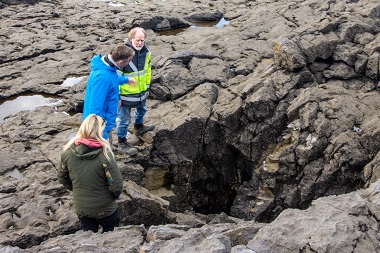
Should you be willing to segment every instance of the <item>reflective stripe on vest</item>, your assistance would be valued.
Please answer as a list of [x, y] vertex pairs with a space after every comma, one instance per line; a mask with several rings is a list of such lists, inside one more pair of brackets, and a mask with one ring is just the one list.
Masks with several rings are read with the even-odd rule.
[[134, 72], [138, 72], [138, 70], [134, 63], [131, 61], [129, 64], [129, 65]]
[[139, 72], [125, 73], [119, 70], [117, 70], [117, 74], [120, 76], [127, 76], [128, 78], [131, 77], [142, 76], [146, 74], [147, 72], [147, 70], [145, 69], [143, 70], [142, 70]]
[[145, 57], [144, 67], [145, 68], [139, 71], [136, 67], [132, 62], [130, 62], [129, 67], [136, 72], [126, 73], [119, 70], [118, 69], [117, 74], [120, 76], [126, 76], [129, 78], [135, 78], [137, 82], [136, 86], [125, 85], [125, 84], [119, 86], [120, 95], [126, 95], [139, 94], [142, 92], [146, 91], [150, 86], [151, 72], [151, 67], [150, 60], [151, 54], [152, 53], [148, 52]]
[[139, 97], [123, 96], [121, 94], [120, 98], [121, 100], [126, 101], [134, 102], [141, 101], [146, 99], [146, 94], [142, 95], [144, 96]]

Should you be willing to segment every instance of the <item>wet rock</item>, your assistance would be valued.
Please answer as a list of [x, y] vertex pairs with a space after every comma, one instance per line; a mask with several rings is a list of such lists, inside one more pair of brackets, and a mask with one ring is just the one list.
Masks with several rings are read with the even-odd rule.
[[184, 18], [187, 20], [191, 22], [196, 21], [218, 21], [223, 17], [223, 13], [217, 10], [213, 13], [203, 12], [205, 13], [195, 13], [190, 15]]
[[157, 16], [150, 19], [140, 20], [134, 20], [133, 25], [134, 26], [139, 26], [143, 27], [147, 29], [150, 29], [157, 32], [162, 31], [181, 28], [185, 27], [189, 27], [190, 25], [188, 22], [180, 18], [176, 17], [169, 17]]

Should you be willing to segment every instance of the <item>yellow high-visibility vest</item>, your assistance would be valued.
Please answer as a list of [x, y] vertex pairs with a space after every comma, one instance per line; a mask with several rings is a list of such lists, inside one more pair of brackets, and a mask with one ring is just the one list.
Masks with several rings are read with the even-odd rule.
[[129, 65], [129, 66], [133, 71], [134, 72], [126, 73], [120, 70], [117, 71], [118, 75], [123, 76], [127, 76], [128, 78], [132, 78], [136, 80], [137, 81], [137, 85], [136, 86], [132, 86], [127, 84], [123, 84], [119, 86], [119, 91], [121, 96], [125, 95], [129, 96], [127, 95], [139, 94], [148, 90], [149, 90], [150, 86], [151, 76], [151, 52], [148, 52], [145, 57], [144, 69], [140, 70], [138, 70], [134, 63], [131, 61]]

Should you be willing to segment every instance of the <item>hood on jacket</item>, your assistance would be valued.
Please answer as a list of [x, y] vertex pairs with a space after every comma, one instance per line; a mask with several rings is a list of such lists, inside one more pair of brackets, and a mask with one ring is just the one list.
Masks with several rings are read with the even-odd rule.
[[102, 147], [98, 148], [91, 148], [85, 145], [86, 144], [81, 144], [77, 145], [73, 144], [74, 145], [71, 145], [70, 149], [73, 155], [74, 155], [79, 158], [89, 160], [91, 160], [95, 158], [101, 153], [103, 152], [103, 148]]
[[113, 72], [117, 71], [116, 70], [116, 67], [113, 67], [109, 66], [103, 62], [102, 57], [104, 57], [100, 54], [98, 54], [91, 59], [90, 64], [91, 70], [95, 71], [98, 70], [109, 70]]

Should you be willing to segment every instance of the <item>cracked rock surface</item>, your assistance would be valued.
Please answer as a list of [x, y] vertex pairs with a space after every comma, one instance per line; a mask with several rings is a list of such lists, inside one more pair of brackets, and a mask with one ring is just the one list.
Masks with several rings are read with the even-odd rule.
[[[0, 252], [231, 252], [235, 253], [270, 252], [380, 252], [379, 226], [380, 128], [380, 2], [375, 0], [336, 1], [298, 0], [291, 1], [171, 0], [132, 1], [24, 0], [0, 0], [0, 181]], [[145, 121], [157, 125], [150, 142], [142, 142], [131, 133], [130, 140], [140, 152], [132, 158], [116, 152], [117, 161], [125, 181], [123, 194], [118, 202], [122, 225], [113, 232], [102, 234], [82, 231], [73, 210], [72, 197], [57, 181], [56, 168], [63, 146], [76, 132], [81, 122], [81, 113], [90, 60], [95, 53], [108, 54], [115, 45], [123, 42], [129, 30], [135, 26], [142, 26], [148, 31], [147, 44], [152, 53], [152, 89]], [[63, 85], [70, 77], [78, 81], [72, 85]], [[42, 97], [46, 106], [35, 106]], [[27, 97], [33, 98], [30, 103], [24, 102]]]

